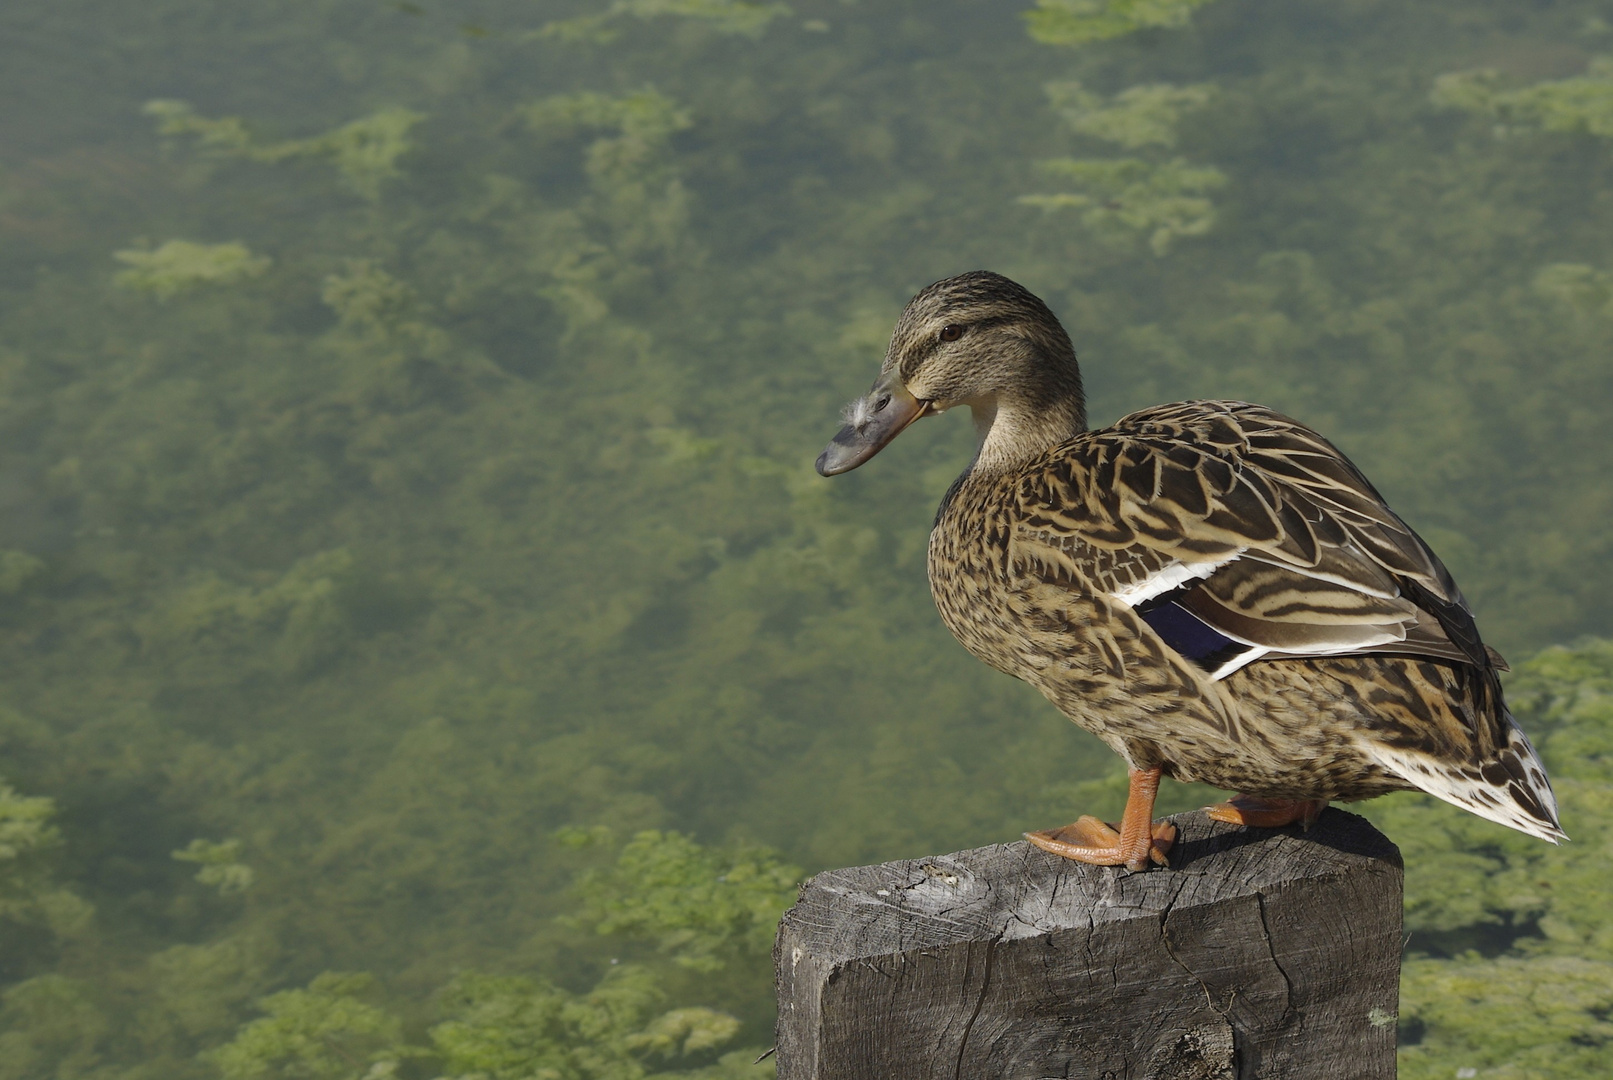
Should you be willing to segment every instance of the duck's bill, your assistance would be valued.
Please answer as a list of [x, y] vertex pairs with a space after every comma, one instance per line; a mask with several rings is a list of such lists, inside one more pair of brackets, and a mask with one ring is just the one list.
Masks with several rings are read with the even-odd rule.
[[817, 471], [824, 476], [838, 475], [856, 468], [871, 458], [892, 441], [910, 424], [931, 412], [931, 403], [914, 398], [896, 379], [881, 379], [867, 395], [853, 403], [848, 410], [848, 422], [834, 437], [816, 461]]

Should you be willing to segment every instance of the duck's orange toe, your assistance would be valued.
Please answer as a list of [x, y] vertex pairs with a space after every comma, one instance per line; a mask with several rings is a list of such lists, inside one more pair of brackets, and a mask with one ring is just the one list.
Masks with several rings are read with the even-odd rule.
[[1119, 830], [1087, 814], [1069, 825], [1056, 829], [1024, 833], [1025, 839], [1045, 851], [1066, 858], [1095, 865], [1112, 866], [1124, 865], [1133, 870], [1146, 869], [1149, 864], [1168, 866], [1168, 853], [1177, 835], [1176, 826], [1165, 820], [1154, 822], [1150, 834], [1145, 834], [1145, 843], [1125, 843]]
[[1299, 822], [1308, 830], [1328, 804], [1326, 799], [1306, 800], [1264, 798], [1239, 794], [1228, 800], [1205, 808], [1207, 815], [1214, 820], [1239, 825], [1266, 828], [1276, 828]]

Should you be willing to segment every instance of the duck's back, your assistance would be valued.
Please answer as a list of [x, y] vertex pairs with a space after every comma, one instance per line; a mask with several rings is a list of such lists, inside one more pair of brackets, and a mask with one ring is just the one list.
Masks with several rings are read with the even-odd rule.
[[1196, 401], [1134, 412], [1110, 428], [1079, 434], [1013, 472], [966, 472], [943, 500], [930, 543], [930, 579], [940, 614], [961, 642], [983, 660], [1036, 686], [1074, 720], [1097, 734], [1137, 767], [1163, 766], [1177, 778], [1285, 798], [1359, 798], [1407, 787], [1419, 787], [1492, 819], [1550, 838], [1561, 836], [1545, 773], [1504, 707], [1493, 654], [1483, 645], [1466, 602], [1445, 567], [1344, 455], [1312, 430], [1268, 409], [1240, 402]]

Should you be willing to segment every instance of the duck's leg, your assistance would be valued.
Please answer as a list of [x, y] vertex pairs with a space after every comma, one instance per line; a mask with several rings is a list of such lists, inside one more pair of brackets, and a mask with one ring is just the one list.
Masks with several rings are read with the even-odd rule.
[[1208, 816], [1214, 820], [1240, 825], [1269, 828], [1282, 827], [1298, 821], [1307, 830], [1314, 823], [1330, 801], [1324, 799], [1310, 800], [1274, 799], [1239, 794], [1224, 802], [1205, 808]]
[[1093, 817], [1084, 816], [1074, 823], [1059, 829], [1025, 833], [1025, 838], [1041, 849], [1069, 859], [1099, 865], [1123, 865], [1133, 870], [1145, 870], [1151, 862], [1168, 865], [1166, 855], [1176, 836], [1176, 828], [1167, 821], [1153, 822], [1152, 812], [1162, 772], [1156, 767], [1144, 770], [1130, 769], [1128, 798], [1118, 831]]

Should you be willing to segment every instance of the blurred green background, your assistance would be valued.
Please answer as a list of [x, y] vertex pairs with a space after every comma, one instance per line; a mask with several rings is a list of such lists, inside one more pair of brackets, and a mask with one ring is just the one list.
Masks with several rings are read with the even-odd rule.
[[1613, 1032], [1613, 644], [1613, 366], [1613, 13], [1592, 0], [789, 0], [143, 0], [7, 0], [0, 21], [0, 779], [0, 1080], [769, 1077], [771, 928], [806, 872], [996, 842], [1122, 803], [1120, 763], [1035, 694], [964, 655], [931, 609], [922, 562], [932, 508], [972, 450], [964, 420], [925, 423], [859, 472], [830, 484], [810, 470], [843, 402], [867, 387], [906, 296], [933, 279], [986, 266], [1047, 297], [1081, 352], [1098, 424], [1143, 405], [1195, 396], [1246, 397], [1300, 417], [1340, 443], [1449, 563], [1513, 671], [1508, 694], [1553, 771], [1572, 843], [1558, 850], [1413, 795], [1366, 807], [1407, 853], [1409, 945], [1400, 1022], [1403, 1077], [1602, 1077]]

